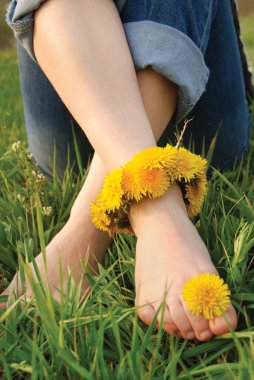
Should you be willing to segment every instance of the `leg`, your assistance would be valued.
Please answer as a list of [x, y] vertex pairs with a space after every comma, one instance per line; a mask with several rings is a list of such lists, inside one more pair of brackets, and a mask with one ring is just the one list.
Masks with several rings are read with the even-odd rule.
[[[96, 229], [90, 221], [90, 202], [94, 200], [96, 193], [98, 193], [102, 185], [106, 172], [99, 158], [95, 155], [92, 162], [88, 176], [72, 208], [70, 217], [63, 229], [53, 238], [46, 248], [47, 262], [47, 274], [53, 297], [59, 301], [61, 297], [59, 290], [60, 286], [59, 259], [61, 260], [63, 279], [63, 290], [66, 288], [68, 276], [68, 267], [71, 270], [73, 277], [76, 282], [80, 281], [83, 271], [79, 261], [82, 260], [88, 263], [87, 268], [91, 274], [97, 274], [98, 264], [103, 261], [107, 248], [111, 241], [108, 235]], [[46, 276], [42, 253], [36, 257], [36, 262], [41, 274], [43, 282], [45, 282]], [[3, 294], [7, 294], [16, 288], [17, 281], [15, 277]], [[29, 297], [33, 295], [28, 281], [26, 284], [26, 295]], [[85, 279], [83, 283], [83, 290], [87, 291], [89, 286], [88, 281]], [[22, 295], [22, 287], [19, 279], [18, 295]], [[33, 264], [31, 264], [31, 269], [34, 274]], [[1, 309], [7, 305], [2, 304]]]
[[[29, 146], [39, 167], [48, 177], [52, 177], [52, 165], [55, 145], [57, 150], [57, 157], [56, 168], [59, 176], [63, 176], [67, 163], [67, 151], [70, 151], [71, 165], [75, 164], [75, 155], [70, 125], [74, 122], [72, 116], [62, 102], [52, 86], [36, 63], [34, 63], [23, 48], [19, 46], [20, 73], [26, 124]], [[75, 278], [79, 281], [82, 271], [79, 263], [80, 257], [85, 261], [88, 247], [99, 263], [102, 261], [110, 240], [107, 235], [95, 229], [91, 223], [89, 213], [90, 203], [101, 188], [106, 172], [104, 166], [97, 155], [95, 154], [88, 176], [84, 185], [72, 208], [71, 216], [65, 227], [59, 232], [47, 247], [47, 260], [48, 274], [53, 296], [59, 300], [59, 274], [55, 269], [58, 265], [60, 255], [63, 267], [63, 272], [66, 273], [68, 264]], [[143, 94], [154, 94], [144, 100], [151, 122], [156, 125], [156, 133], [161, 133], [173, 113], [175, 100], [171, 98], [171, 93], [167, 91], [168, 84], [158, 74], [148, 69], [146, 76], [144, 71], [139, 73], [139, 80]], [[82, 155], [84, 167], [86, 166], [89, 156], [92, 152], [92, 148], [81, 129], [77, 127], [75, 131]], [[42, 255], [36, 257], [37, 264], [40, 269], [42, 276], [45, 276]], [[6, 295], [16, 284], [16, 278], [5, 291]], [[96, 262], [92, 259], [88, 261], [92, 269], [96, 270]], [[155, 110], [160, 108], [160, 117], [157, 121]], [[161, 94], [158, 105], [154, 108], [154, 102]], [[27, 294], [29, 297], [31, 290], [27, 283]], [[88, 286], [86, 281], [84, 288]], [[20, 287], [19, 294], [22, 292]]]
[[82, 153], [83, 167], [86, 167], [94, 152], [92, 147], [85, 135], [61, 100], [51, 84], [41, 69], [31, 58], [22, 46], [18, 45], [19, 66], [25, 123], [29, 148], [32, 153], [39, 168], [48, 177], [52, 179], [54, 155], [54, 150], [56, 150], [56, 171], [59, 177], [62, 178], [68, 163], [68, 155], [70, 160], [70, 165], [77, 172], [76, 156], [75, 151], [72, 130], [73, 128], [79, 148]]
[[[155, 243], [159, 244], [164, 235], [170, 230], [169, 238], [165, 238], [162, 252], [158, 259], [158, 271], [164, 270], [160, 277], [155, 273], [159, 277], [153, 294], [149, 291], [152, 285], [144, 286], [141, 294], [148, 303], [154, 302], [154, 296], [157, 303], [163, 298], [165, 285], [174, 283], [170, 290], [169, 316], [184, 336], [189, 332], [193, 334], [193, 331], [200, 321], [196, 318], [191, 318], [187, 311], [183, 309], [180, 298], [180, 290], [182, 278], [197, 274], [201, 271], [214, 271], [208, 254], [201, 242], [188, 218], [187, 218], [180, 192], [178, 188], [172, 187], [166, 197], [161, 198], [158, 202], [151, 203], [148, 199], [140, 208], [133, 209], [132, 222], [138, 236], [137, 257], [137, 262], [144, 264], [143, 253], [150, 239], [152, 249], [150, 254], [145, 257], [148, 263], [144, 268], [136, 288], [140, 292], [140, 285], [144, 283], [150, 270], [152, 262], [154, 266]], [[97, 65], [97, 70], [103, 72], [101, 84], [96, 82], [97, 97], [93, 97], [93, 93], [87, 93], [84, 98], [88, 101], [89, 111], [91, 106], [91, 115], [87, 111], [83, 117], [80, 104], [74, 104], [68, 97], [68, 93], [79, 94], [79, 78], [82, 82], [82, 71], [84, 67], [84, 77], [87, 77], [86, 60], [81, 59], [78, 53], [74, 56], [79, 63], [68, 61], [66, 66], [69, 72], [79, 68], [78, 73], [72, 83], [67, 83], [66, 89], [62, 89], [57, 78], [54, 84], [66, 103], [70, 100], [69, 108], [80, 123], [84, 130], [88, 130], [88, 134], [98, 147], [99, 152], [107, 168], [118, 165], [132, 156], [136, 151], [155, 144], [155, 140], [143, 107], [139, 102], [140, 92], [136, 93], [138, 87], [129, 69], [125, 69], [123, 78], [127, 80], [127, 92], [130, 96], [130, 101], [127, 102], [127, 108], [132, 121], [136, 120], [135, 125], [143, 126], [137, 132], [137, 142], [133, 138], [133, 123], [123, 117], [126, 113], [116, 96], [121, 94], [120, 77], [112, 75], [115, 69], [114, 64], [106, 69]], [[153, 213], [155, 222], [157, 217], [160, 222], [155, 224], [160, 226], [161, 222], [160, 218], [163, 214], [165, 221], [163, 235], [156, 229], [155, 238], [151, 240], [151, 219], [147, 218]], [[192, 262], [191, 270], [187, 271], [177, 264], [178, 259], [174, 255], [177, 250], [185, 263]], [[95, 118], [95, 108], [101, 111], [96, 115], [98, 119], [93, 122], [93, 128], [97, 127], [96, 131], [90, 130], [84, 122]], [[46, 56], [52, 62], [61, 61], [59, 54], [51, 49], [50, 54]], [[102, 148], [96, 136], [98, 134], [107, 142], [107, 133], [110, 133], [111, 141]], [[101, 99], [101, 94], [107, 93], [106, 88], [112, 86], [114, 90], [109, 99]], [[87, 57], [93, 57], [93, 51], [86, 46], [85, 50]], [[113, 147], [114, 152], [121, 152], [120, 158], [108, 151]], [[102, 131], [99, 127], [103, 122], [107, 121], [109, 125], [105, 124], [106, 129]], [[123, 41], [117, 41], [121, 45], [117, 51], [122, 53], [121, 48], [125, 49]], [[44, 69], [49, 77], [54, 74], [47, 73], [47, 63], [44, 62]], [[181, 234], [182, 226], [185, 226], [185, 235]], [[116, 108], [120, 110], [116, 114], [111, 111]], [[139, 222], [144, 225], [143, 229], [138, 228]], [[106, 33], [95, 38], [95, 42], [102, 35], [105, 39]], [[172, 244], [171, 238], [174, 243], [174, 251], [170, 248]], [[195, 331], [197, 336], [201, 338], [200, 331]], [[195, 261], [192, 254], [197, 251]], [[122, 133], [126, 138], [122, 143]], [[137, 263], [137, 270], [142, 269]], [[43, 8], [50, 12], [51, 8]], [[104, 112], [109, 107], [110, 112]], [[47, 21], [51, 18], [44, 16]], [[141, 129], [143, 136], [139, 135]], [[231, 320], [233, 325], [236, 320]], [[47, 4], [57, 3], [53, 1]], [[77, 21], [74, 25], [80, 25]], [[211, 334], [205, 338], [211, 338]], [[136, 100], [135, 105], [132, 99]], [[138, 138], [143, 137], [143, 141]], [[174, 209], [174, 215], [171, 214]], [[135, 145], [131, 144], [135, 141]]]
[[[133, 64], [119, 16], [112, 0], [81, 1], [77, 0], [73, 3], [66, 0], [50, 0], [40, 7], [36, 15], [34, 35], [34, 43], [35, 53], [40, 65], [70, 111], [86, 134], [98, 154], [102, 159], [108, 169], [125, 163], [133, 154], [149, 146], [155, 145], [155, 141], [147, 118], [140, 94]], [[122, 146], [118, 154], [113, 150], [108, 147]], [[68, 19], [68, 25], [63, 21]], [[79, 36], [86, 36], [85, 40]], [[66, 75], [67, 71], [72, 75]]]
[[[93, 150], [85, 135], [59, 97], [52, 86], [39, 67], [29, 56], [23, 48], [19, 45], [19, 53], [20, 75], [26, 125], [29, 147], [33, 154], [38, 167], [50, 178], [52, 178], [54, 151], [56, 146], [56, 170], [59, 176], [63, 177], [67, 164], [68, 151], [70, 154], [70, 165], [75, 167], [75, 152], [71, 126], [73, 126], [83, 161], [83, 166], [87, 168], [88, 160], [93, 154]], [[63, 268], [63, 273], [67, 273], [67, 266], [69, 265], [75, 278], [79, 280], [81, 276], [80, 257], [85, 261], [88, 249], [95, 255], [88, 260], [92, 270], [96, 271], [97, 265], [96, 260], [101, 263], [110, 241], [109, 237], [94, 228], [90, 221], [89, 211], [91, 202], [101, 187], [106, 173], [98, 157], [94, 157], [91, 172], [73, 206], [70, 219], [65, 226], [55, 237], [47, 247], [47, 255], [49, 282], [51, 283], [52, 293], [56, 299], [59, 299], [59, 275], [57, 269], [60, 255]], [[44, 275], [44, 267], [42, 255], [38, 255], [36, 261], [43, 277]], [[8, 294], [10, 290], [16, 286], [16, 278], [4, 293]], [[30, 287], [27, 283], [27, 294], [30, 295]], [[87, 287], [86, 281], [83, 287]]]
[[[34, 153], [39, 167], [50, 177], [52, 176], [53, 146], [58, 142], [58, 154], [57, 167], [59, 174], [64, 173], [66, 163], [66, 148], [69, 144], [69, 149], [73, 152], [73, 143], [68, 131], [69, 126], [65, 119], [69, 120], [71, 116], [54, 91], [50, 84], [41, 72], [39, 67], [29, 58], [24, 50], [20, 47], [20, 70], [27, 131], [30, 147]], [[79, 264], [81, 258], [85, 261], [88, 250], [93, 254], [89, 260], [89, 264], [95, 272], [98, 267], [93, 257], [99, 262], [103, 260], [106, 250], [111, 241], [107, 235], [94, 228], [90, 221], [90, 202], [94, 200], [95, 195], [99, 192], [106, 174], [105, 168], [99, 157], [95, 154], [85, 183], [72, 208], [70, 218], [66, 225], [55, 237], [47, 247], [47, 264], [49, 280], [54, 298], [59, 300], [59, 274], [56, 270], [60, 256], [63, 268], [63, 273], [67, 273], [67, 265], [71, 268], [74, 278], [79, 281], [82, 274], [82, 269]], [[175, 86], [153, 71], [148, 69], [139, 72], [137, 76], [142, 96], [149, 119], [154, 126], [153, 131], [159, 137], [173, 113], [175, 100]], [[33, 103], [36, 96], [41, 99], [50, 97], [50, 101], [42, 109]], [[41, 254], [35, 259], [44, 279], [45, 277], [43, 259]], [[8, 294], [16, 285], [15, 278], [3, 294]], [[84, 134], [80, 136], [84, 147], [89, 147]], [[27, 296], [32, 294], [29, 284], [27, 284]], [[45, 154], [44, 148], [48, 149], [48, 141], [52, 149]], [[84, 289], [88, 288], [88, 283], [84, 282]], [[55, 140], [60, 133], [61, 141]], [[59, 117], [53, 119], [53, 115], [59, 115]], [[43, 127], [47, 127], [47, 134]], [[34, 111], [33, 118], [30, 112]], [[21, 294], [21, 286], [18, 293]], [[38, 137], [40, 142], [38, 146]]]
[[[41, 65], [84, 130], [107, 168], [121, 164], [127, 160], [136, 152], [156, 144], [146, 115], [133, 71], [133, 67], [119, 21], [111, 2], [106, 1], [100, 4], [87, 2], [85, 7], [80, 6], [78, 14], [72, 13], [74, 28], [67, 29], [61, 25], [63, 16], [68, 14], [69, 3], [61, 3], [60, 19], [53, 23], [51, 12], [58, 13], [58, 0], [46, 4], [37, 15], [37, 26], [35, 30], [35, 53]], [[138, 237], [136, 281], [137, 285], [137, 304], [156, 302], [156, 308], [160, 303], [164, 293], [165, 285], [170, 284], [168, 295], [168, 325], [175, 324], [183, 336], [194, 337], [194, 332], [199, 339], [211, 339], [212, 333], [205, 319], [192, 317], [180, 299], [181, 288], [186, 279], [201, 272], [217, 272], [212, 264], [208, 253], [192, 224], [187, 217], [179, 189], [173, 186], [166, 196], [156, 202], [147, 201], [133, 209], [132, 218], [133, 227]], [[158, 271], [154, 274], [155, 282], [150, 278], [154, 267], [154, 256], [158, 242], [163, 241], [161, 256], [158, 257]], [[70, 39], [77, 31], [87, 36], [87, 44], [70, 45]], [[157, 231], [153, 242], [151, 226], [155, 227], [148, 215], [153, 215], [153, 220], [159, 219], [156, 225], [160, 226], [162, 214], [165, 228]], [[220, 320], [212, 331], [219, 333], [227, 331], [227, 325]], [[66, 69], [75, 75], [63, 85], [61, 79]], [[236, 316], [231, 306], [228, 315], [231, 324], [235, 328]], [[180, 252], [183, 262], [192, 264], [187, 268], [179, 267], [179, 255], [175, 256], [175, 252]], [[64, 36], [64, 42], [60, 36], [52, 44], [46, 33], [51, 29], [50, 35]], [[110, 45], [117, 46], [108, 60], [107, 53]], [[82, 15], [84, 32], [78, 28], [80, 13]], [[75, 61], [68, 55], [68, 50], [72, 47], [75, 52]], [[104, 23], [100, 23], [98, 18], [99, 10], [104, 13]], [[75, 102], [69, 94], [76, 94], [82, 101]], [[145, 261], [143, 256], [147, 249], [147, 244], [151, 247]], [[87, 105], [89, 112], [83, 112], [83, 101]], [[89, 57], [93, 56], [93, 66], [90, 66]], [[57, 74], [52, 68], [58, 63]], [[65, 61], [60, 59], [64, 54], [68, 57]], [[182, 226], [186, 228], [182, 236]], [[101, 42], [100, 35], [105, 36]], [[101, 147], [101, 139], [105, 143]], [[193, 260], [193, 252], [197, 253]], [[119, 151], [119, 156], [113, 153]], [[93, 86], [90, 85], [92, 77]], [[110, 84], [112, 91], [108, 90]], [[56, 32], [51, 32], [56, 27]], [[103, 124], [103, 130], [99, 127]], [[54, 49], [55, 44], [59, 47]], [[45, 55], [45, 51], [50, 53]], [[85, 93], [84, 88], [88, 89]]]

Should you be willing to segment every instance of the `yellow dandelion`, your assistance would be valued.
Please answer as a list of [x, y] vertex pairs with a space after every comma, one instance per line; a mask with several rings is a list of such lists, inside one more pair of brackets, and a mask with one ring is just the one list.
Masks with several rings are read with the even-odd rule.
[[179, 148], [177, 152], [177, 164], [175, 168], [174, 169], [174, 176], [176, 180], [180, 180], [183, 179], [187, 182], [194, 178], [195, 174], [205, 172], [207, 163], [206, 160], [199, 156], [192, 153], [186, 149], [184, 148]]
[[122, 186], [125, 194], [128, 200], [134, 199], [137, 201], [141, 200], [144, 196], [148, 196], [155, 198], [163, 195], [167, 190], [169, 185], [174, 179], [170, 177], [165, 169], [170, 167], [174, 173], [175, 170], [178, 152], [177, 149], [168, 144], [165, 148], [157, 147], [150, 147], [135, 155], [132, 160], [126, 163], [123, 169]]
[[141, 200], [143, 197], [148, 196], [151, 198], [156, 198], [164, 195], [167, 190], [169, 186], [169, 179], [167, 174], [164, 170], [157, 167], [153, 168], [144, 168], [144, 166], [130, 162], [124, 168], [122, 183], [122, 185], [125, 194], [128, 200], [134, 199], [137, 201]]
[[110, 230], [111, 219], [110, 218], [106, 213], [105, 211], [98, 203], [92, 202], [91, 205], [91, 220], [92, 222], [96, 227], [97, 228], [103, 231], [109, 232]]
[[190, 219], [193, 218], [200, 213], [201, 208], [202, 204], [202, 202], [198, 203], [199, 202], [194, 202], [190, 204], [189, 204], [186, 206], [188, 215]]
[[134, 164], [139, 166], [143, 166], [145, 168], [151, 168], [149, 169], [156, 168], [163, 168], [173, 164], [176, 159], [177, 150], [173, 147], [169, 145], [167, 145], [167, 150], [166, 148], [158, 147], [151, 147], [144, 150], [138, 154], [134, 155], [133, 160]]
[[150, 168], [143, 169], [145, 168], [138, 168], [137, 173], [138, 177], [141, 183], [141, 193], [154, 199], [155, 198], [160, 197], [165, 194], [169, 186], [169, 179], [167, 174], [161, 169], [157, 168], [153, 168], [149, 169]]
[[203, 315], [206, 320], [211, 320], [218, 316], [224, 314], [228, 308], [230, 301], [229, 299], [230, 291], [228, 287], [221, 278], [217, 275], [209, 273], [204, 273], [190, 279], [186, 283], [183, 287], [182, 294], [183, 300], [187, 303], [188, 307], [192, 313], [196, 316]]
[[197, 175], [195, 179], [189, 183], [185, 185], [185, 197], [188, 201], [189, 204], [188, 204], [187, 208], [189, 217], [191, 218], [198, 214], [200, 211], [207, 189], [207, 179], [205, 174], [201, 174], [203, 175]]
[[124, 191], [122, 187], [122, 177], [123, 169], [121, 168], [117, 168], [112, 171], [106, 176], [104, 184], [101, 192], [97, 198], [97, 202], [107, 205], [106, 209], [109, 211], [114, 211], [114, 210], [119, 208], [122, 204], [122, 197], [124, 193]]
[[137, 167], [134, 163], [133, 161], [128, 161], [125, 165], [123, 169], [122, 180], [122, 187], [125, 195], [128, 200], [136, 199], [137, 201], [141, 199], [141, 193], [140, 183], [139, 179], [137, 175]]

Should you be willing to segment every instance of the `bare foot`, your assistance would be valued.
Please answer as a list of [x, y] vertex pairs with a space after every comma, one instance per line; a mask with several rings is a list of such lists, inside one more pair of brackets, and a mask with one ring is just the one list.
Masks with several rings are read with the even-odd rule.
[[[131, 222], [137, 237], [135, 278], [136, 288], [136, 304], [139, 316], [146, 324], [150, 325], [155, 313], [165, 299], [164, 326], [165, 331], [190, 339], [196, 338], [202, 341], [210, 340], [214, 335], [220, 335], [229, 331], [225, 320], [225, 316], [234, 330], [237, 324], [237, 318], [235, 310], [231, 304], [224, 316], [210, 321], [205, 320], [203, 316], [195, 317], [188, 309], [181, 297], [182, 287], [188, 279], [201, 273], [211, 273], [218, 274], [211, 260], [208, 252], [196, 229], [189, 219], [187, 215], [181, 192], [178, 186], [174, 184], [164, 197], [154, 200], [147, 199], [133, 206], [131, 213]], [[162, 317], [160, 312], [157, 320], [159, 324]]]
[[[47, 268], [47, 274], [53, 298], [59, 301], [61, 297], [60, 290], [60, 280], [59, 265], [61, 261], [63, 277], [63, 291], [66, 287], [69, 267], [76, 284], [80, 281], [83, 273], [83, 269], [81, 264], [81, 260], [88, 263], [87, 268], [92, 275], [97, 274], [98, 262], [102, 262], [107, 248], [110, 242], [110, 238], [104, 233], [95, 229], [91, 223], [89, 214], [86, 218], [83, 214], [82, 219], [78, 216], [72, 215], [67, 223], [64, 227], [53, 239], [46, 248]], [[22, 286], [18, 272], [8, 287], [2, 294], [7, 295], [18, 286], [17, 292], [20, 297], [22, 294]], [[40, 272], [43, 281], [45, 284], [46, 278], [45, 268], [41, 252], [36, 258], [36, 262]], [[29, 282], [26, 280], [26, 295], [28, 298], [32, 296], [32, 291]], [[87, 291], [89, 287], [88, 281], [84, 278], [83, 291]], [[33, 275], [35, 273], [32, 262], [30, 265]], [[0, 308], [5, 308], [6, 304], [1, 304]]]

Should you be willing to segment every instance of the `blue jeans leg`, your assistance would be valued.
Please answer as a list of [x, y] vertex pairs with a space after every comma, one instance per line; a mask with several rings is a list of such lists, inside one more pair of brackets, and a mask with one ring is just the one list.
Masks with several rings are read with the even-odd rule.
[[[211, 165], [223, 171], [231, 168], [235, 160], [239, 160], [247, 150], [250, 136], [251, 123], [249, 110], [245, 94], [245, 88], [241, 63], [238, 45], [229, 2], [224, 0], [220, 0], [217, 4], [217, 8], [215, 16], [211, 26], [210, 35], [204, 57], [206, 64], [210, 70], [210, 74], [206, 89], [192, 111], [188, 114], [186, 118], [192, 120], [189, 124], [184, 137], [184, 143], [187, 147], [191, 136], [193, 138], [196, 153], [200, 154], [204, 143], [206, 153], [213, 138], [218, 130], [217, 140]], [[169, 140], [175, 143], [174, 127], [171, 123], [167, 128], [160, 142], [162, 146]], [[183, 124], [178, 125], [182, 128]]]
[[29, 148], [33, 155], [39, 167], [48, 177], [52, 177], [54, 154], [54, 148], [56, 152], [56, 166], [57, 174], [62, 178], [69, 160], [70, 165], [77, 171], [76, 155], [73, 137], [73, 132], [75, 134], [84, 167], [86, 167], [89, 160], [93, 154], [93, 149], [87, 138], [58, 95], [38, 65], [33, 61], [24, 48], [19, 45], [18, 49], [20, 69], [20, 76], [24, 108], [25, 122], [27, 132]]

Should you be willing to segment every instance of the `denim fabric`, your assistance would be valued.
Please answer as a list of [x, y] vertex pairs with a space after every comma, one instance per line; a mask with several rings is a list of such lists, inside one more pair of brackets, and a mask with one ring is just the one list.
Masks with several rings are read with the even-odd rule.
[[[241, 60], [230, 7], [230, 2], [225, 0], [219, 0], [217, 4], [216, 15], [212, 23], [211, 28], [210, 35], [204, 55], [204, 59], [210, 71], [210, 74], [206, 89], [192, 111], [187, 115], [187, 119], [192, 120], [187, 129], [183, 141], [185, 146], [187, 146], [192, 136], [195, 146], [195, 151], [201, 155], [203, 144], [206, 153], [214, 136], [218, 132], [212, 164], [216, 168], [223, 170], [229, 169], [233, 164], [236, 159], [240, 160], [243, 155], [247, 150], [249, 142], [251, 129], [251, 119], [245, 94], [245, 88]], [[173, 143], [175, 141], [174, 130], [174, 126], [171, 122], [160, 141], [163, 146], [169, 138]], [[179, 127], [181, 130], [182, 126], [180, 123]]]
[[18, 44], [18, 48], [20, 67], [20, 76], [23, 99], [25, 122], [27, 133], [29, 149], [32, 153], [39, 168], [47, 177], [52, 177], [54, 154], [54, 149], [56, 152], [56, 168], [58, 176], [62, 178], [68, 162], [78, 170], [75, 160], [76, 156], [74, 147], [73, 132], [75, 133], [76, 138], [83, 161], [84, 168], [86, 167], [89, 160], [92, 158], [93, 150], [85, 135], [61, 100], [51, 84], [38, 65], [31, 58], [23, 47]]
[[[42, 3], [47, 0], [11, 0], [7, 13], [6, 18], [7, 24], [13, 29], [14, 35], [17, 40], [28, 52], [32, 59], [36, 60], [34, 52], [33, 43], [33, 37], [34, 15], [34, 11], [39, 8]], [[115, 0], [116, 5], [120, 13], [126, 1], [127, 0]]]
[[[209, 0], [203, 0], [203, 6], [197, 6], [195, 1], [189, 1], [186, 6], [185, 0], [164, 1], [158, 0], [143, 0], [138, 2], [134, 0], [115, 0], [116, 5], [120, 14], [134, 63], [137, 70], [150, 66], [176, 83], [179, 87], [178, 104], [175, 116], [175, 123], [183, 119], [194, 106], [204, 91], [209, 75], [209, 71], [205, 64], [203, 57], [207, 45], [216, 2]], [[44, 0], [15, 0], [8, 12], [7, 19], [10, 26], [14, 29], [16, 37], [27, 50], [31, 56], [35, 60], [32, 41], [33, 21], [33, 14], [32, 9], [37, 9]]]
[[144, 69], [149, 66], [175, 83], [179, 86], [178, 95], [178, 103], [176, 112], [173, 120], [177, 123], [187, 115], [197, 102], [204, 91], [208, 80], [209, 72], [201, 52], [189, 38], [181, 32], [171, 27], [152, 21], [125, 22], [124, 27], [127, 39], [133, 59], [136, 70]]
[[14, 35], [17, 40], [29, 53], [31, 57], [35, 60], [33, 44], [33, 35], [34, 15], [34, 11], [41, 5], [44, 0], [12, 0], [9, 6], [8, 11], [6, 16], [6, 20], [9, 26], [13, 29]]
[[[223, 170], [228, 169], [236, 159], [240, 159], [247, 148], [250, 134], [250, 117], [245, 96], [244, 84], [240, 59], [229, 0], [201, 0], [203, 2], [179, 0], [117, 0], [117, 4], [135, 66], [137, 70], [149, 66], [179, 85], [179, 98], [177, 110], [173, 121], [168, 126], [159, 142], [162, 147], [169, 141], [175, 143], [175, 124], [187, 116], [188, 119], [193, 118], [183, 139], [186, 147], [191, 136], [195, 145], [195, 151], [200, 154], [204, 145], [206, 152], [217, 130], [218, 134], [212, 165]], [[78, 138], [85, 167], [88, 159], [92, 155], [93, 150], [86, 137], [72, 117], [37, 64], [31, 57], [31, 47], [25, 50], [27, 46], [21, 37], [23, 47], [19, 46], [20, 73], [23, 95], [25, 116], [29, 145], [40, 167], [47, 175], [51, 176], [54, 146], [56, 146], [58, 175], [62, 175], [67, 162], [67, 152], [69, 148], [71, 164], [75, 161], [71, 127], [73, 125]], [[14, 29], [25, 21], [33, 22], [33, 14], [23, 15], [19, 21], [14, 19], [17, 2], [13, 0], [8, 13], [8, 19]], [[32, 26], [26, 30], [28, 35], [32, 35]], [[31, 0], [25, 0], [26, 5]]]

